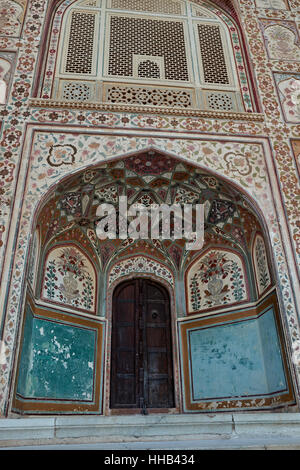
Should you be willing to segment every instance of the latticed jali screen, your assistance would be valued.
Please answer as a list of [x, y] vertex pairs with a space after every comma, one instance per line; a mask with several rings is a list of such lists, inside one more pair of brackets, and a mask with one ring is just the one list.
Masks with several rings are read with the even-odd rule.
[[[106, 5], [99, 6], [91, 5], [85, 11], [83, 4], [79, 7], [74, 4], [65, 18], [66, 31], [61, 32], [61, 38], [67, 37], [67, 48], [61, 44], [62, 59], [59, 67], [60, 75], [54, 80], [54, 96], [67, 101], [104, 102], [116, 104], [159, 106], [178, 108], [200, 108], [221, 111], [236, 111], [243, 107], [237, 76], [234, 71], [235, 64], [230, 44], [226, 45], [226, 34], [219, 18], [210, 10], [200, 9], [183, 1], [173, 0], [107, 0]], [[192, 29], [187, 19], [188, 11], [193, 25]]]
[[165, 65], [165, 80], [176, 80], [189, 81], [183, 23], [179, 22], [167, 21], [160, 21], [148, 19], [122, 16], [112, 16], [110, 26], [110, 37], [109, 58], [108, 75], [128, 77], [133, 76], [133, 54], [156, 56], [163, 56]]
[[110, 6], [113, 10], [114, 9], [151, 12], [164, 13], [172, 15], [179, 15], [183, 13], [183, 10], [181, 2], [170, 0], [110, 0]]
[[92, 72], [94, 40], [95, 18], [95, 14], [91, 13], [77, 12], [73, 12], [71, 19], [70, 32], [65, 71], [77, 74], [89, 74]]
[[142, 105], [153, 106], [162, 106], [173, 107], [188, 108], [194, 105], [192, 90], [185, 90], [173, 88], [167, 88], [161, 87], [157, 88], [153, 87], [126, 86], [114, 85], [108, 85], [104, 88], [106, 92], [104, 100], [112, 103], [118, 103]]
[[229, 79], [225, 59], [219, 26], [200, 24], [198, 26], [199, 41], [201, 53], [201, 57], [205, 83], [229, 84]]

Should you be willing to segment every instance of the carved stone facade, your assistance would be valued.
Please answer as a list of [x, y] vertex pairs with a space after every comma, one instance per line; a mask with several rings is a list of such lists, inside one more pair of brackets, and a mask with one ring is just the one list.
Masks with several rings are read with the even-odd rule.
[[[174, 403], [166, 411], [174, 413], [243, 410], [299, 411], [300, 385], [299, 265], [300, 78], [299, 51], [300, 4], [298, 0], [148, 0], [28, 0], [0, 0], [0, 78], [6, 89], [0, 109], [0, 257], [1, 352], [0, 404], [1, 416], [49, 414], [112, 414], [110, 397], [113, 319], [121, 286], [146, 282], [164, 289], [168, 315]], [[110, 204], [119, 214], [118, 231], [133, 222], [118, 210], [121, 196], [126, 197], [129, 205], [200, 204], [204, 206], [204, 244], [200, 250], [187, 250], [185, 238], [160, 237], [99, 239], [96, 229], [99, 218], [96, 210], [101, 203]], [[150, 328], [156, 326], [160, 312], [152, 306]], [[142, 312], [140, 292], [129, 302]], [[146, 328], [141, 321], [136, 328]]]

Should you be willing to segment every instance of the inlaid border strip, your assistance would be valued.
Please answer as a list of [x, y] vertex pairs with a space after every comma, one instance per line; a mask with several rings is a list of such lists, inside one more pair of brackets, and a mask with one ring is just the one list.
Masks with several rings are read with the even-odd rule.
[[147, 106], [137, 106], [125, 104], [117, 104], [81, 102], [58, 101], [56, 100], [36, 98], [32, 98], [29, 102], [30, 106], [35, 107], [53, 108], [90, 110], [106, 111], [119, 112], [142, 113], [163, 114], [181, 116], [223, 119], [230, 120], [238, 120], [256, 122], [262, 122], [266, 119], [262, 113], [244, 113], [225, 111], [190, 109], [161, 107]]

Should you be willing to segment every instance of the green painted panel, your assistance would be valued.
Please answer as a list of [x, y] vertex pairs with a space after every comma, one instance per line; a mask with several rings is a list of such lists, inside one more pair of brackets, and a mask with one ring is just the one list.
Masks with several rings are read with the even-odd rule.
[[215, 325], [211, 327], [193, 328], [188, 332], [188, 342], [190, 381], [193, 401], [214, 399], [223, 400], [230, 398], [240, 398], [266, 396], [287, 390], [287, 385], [273, 310], [271, 306], [258, 318], [238, 321], [233, 323]]
[[27, 398], [61, 399], [65, 400], [92, 401], [94, 389], [94, 369], [96, 349], [97, 331], [68, 323], [61, 323], [48, 319], [36, 318], [32, 319], [31, 340], [31, 350], [29, 354], [29, 344], [30, 327], [25, 328], [24, 344], [22, 353], [21, 366], [27, 362], [26, 384], [25, 378], [20, 371], [19, 378], [18, 393]]
[[285, 376], [283, 363], [281, 353], [280, 344], [276, 328], [273, 307], [269, 307], [271, 308], [263, 314], [259, 319], [259, 326], [264, 359], [265, 364], [266, 376], [268, 384], [268, 391], [271, 393], [281, 390], [287, 389], [287, 385]]
[[196, 329], [189, 332], [189, 340], [192, 392], [193, 400], [239, 397], [244, 397], [268, 393], [267, 383], [259, 332], [256, 320], [252, 320], [231, 324], [220, 325], [210, 328]]
[[26, 318], [24, 328], [24, 336], [22, 348], [22, 352], [21, 359], [19, 365], [19, 373], [18, 380], [17, 393], [21, 394], [21, 395], [25, 396], [27, 392], [27, 376], [31, 361], [31, 345], [32, 339], [33, 319], [33, 315], [31, 309], [29, 305], [27, 305], [26, 312]]

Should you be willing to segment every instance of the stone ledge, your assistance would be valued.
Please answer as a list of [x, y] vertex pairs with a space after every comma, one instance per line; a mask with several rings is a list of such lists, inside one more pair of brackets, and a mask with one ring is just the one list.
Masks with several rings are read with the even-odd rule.
[[41, 439], [54, 438], [55, 434], [55, 418], [41, 418], [0, 419], [0, 442], [4, 440], [10, 440]]
[[251, 439], [261, 436], [268, 438], [274, 437], [299, 438], [300, 443], [300, 413], [259, 413], [255, 414], [247, 413], [224, 413], [222, 414], [206, 414], [154, 415], [144, 416], [140, 415], [120, 416], [81, 416], [37, 417], [5, 419], [0, 419], [0, 443], [2, 447], [8, 443], [19, 446], [21, 442], [29, 441], [34, 442], [44, 440], [56, 442], [64, 442], [68, 440], [79, 442], [86, 440], [104, 442], [141, 442], [149, 440], [158, 441], [209, 439], [233, 439], [246, 436]]
[[121, 436], [137, 438], [155, 436], [159, 438], [163, 436], [169, 436], [196, 435], [230, 435], [232, 431], [232, 420], [230, 415], [192, 415], [157, 415], [141, 416], [143, 415], [96, 417], [95, 416], [83, 417], [72, 417], [56, 418], [56, 437], [60, 438], [96, 436], [105, 438], [106, 435], [119, 437]]
[[300, 413], [265, 413], [259, 414], [244, 413], [242, 414], [233, 414], [234, 425], [236, 434], [239, 435], [245, 435], [258, 434], [258, 433], [265, 435], [289, 435], [293, 436], [297, 435], [300, 436]]

